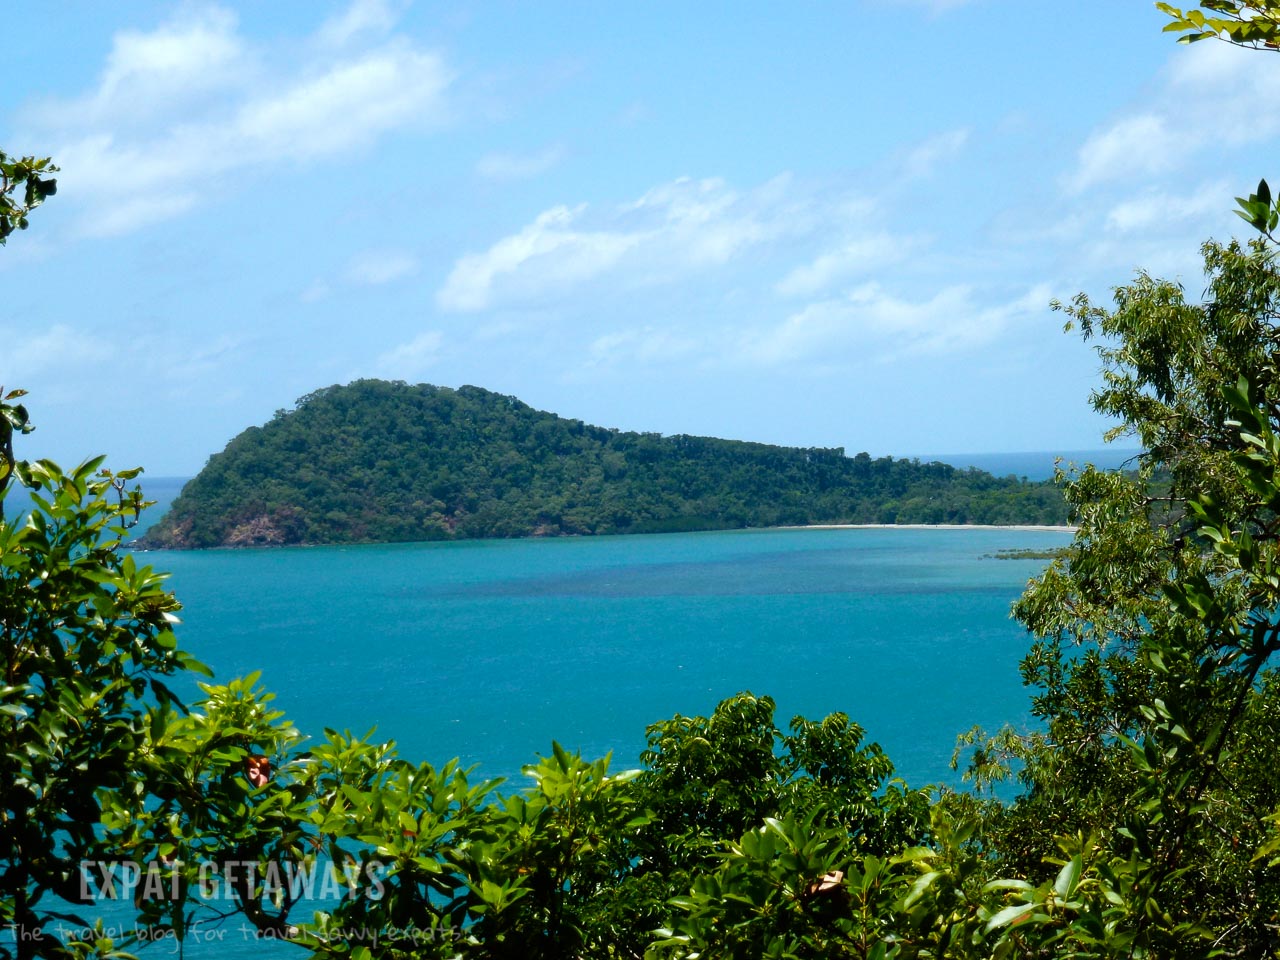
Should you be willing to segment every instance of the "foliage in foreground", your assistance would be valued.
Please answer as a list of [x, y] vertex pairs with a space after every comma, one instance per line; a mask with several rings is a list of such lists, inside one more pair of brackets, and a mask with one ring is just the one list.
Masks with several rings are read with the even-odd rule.
[[[1080, 528], [1073, 544], [1027, 591], [1015, 611], [1037, 638], [1023, 664], [1040, 732], [971, 733], [966, 764], [975, 792], [919, 791], [892, 779], [891, 762], [843, 714], [778, 728], [770, 699], [741, 693], [705, 717], [676, 717], [650, 727], [642, 769], [620, 773], [557, 748], [527, 770], [533, 786], [509, 793], [498, 783], [474, 783], [453, 762], [438, 768], [397, 757], [394, 746], [331, 731], [313, 747], [272, 708], [252, 678], [207, 687], [189, 711], [173, 700], [164, 678], [195, 665], [177, 650], [170, 626], [178, 604], [120, 545], [124, 525], [142, 505], [129, 476], [6, 461], [10, 475], [33, 491], [32, 512], [3, 528], [4, 708], [0, 714], [6, 769], [0, 885], [5, 920], [23, 931], [75, 909], [76, 862], [125, 858], [149, 866], [156, 882], [137, 899], [134, 932], [81, 945], [20, 939], [9, 945], [18, 957], [112, 952], [158, 936], [189, 937], [222, 913], [321, 957], [749, 957], [1260, 956], [1280, 950], [1274, 753], [1280, 741], [1280, 682], [1266, 671], [1280, 638], [1280, 341], [1280, 271], [1269, 243], [1207, 245], [1208, 301], [1188, 304], [1179, 288], [1143, 277], [1117, 292], [1113, 311], [1082, 298], [1065, 308], [1087, 336], [1103, 339], [1104, 385], [1094, 404], [1118, 417], [1150, 450], [1136, 478], [1088, 471], [1064, 483]], [[13, 396], [2, 407], [5, 442], [28, 425]], [[321, 896], [292, 879], [340, 876], [342, 895]], [[1020, 792], [1010, 803], [991, 798], [987, 786], [1014, 776]], [[1150, 472], [1166, 473], [1165, 494], [1151, 495]]]
[[[1101, 339], [1105, 386], [1093, 399], [1148, 449], [1137, 478], [1088, 472], [1063, 482], [1079, 531], [1071, 548], [1032, 584], [1014, 611], [1036, 638], [1023, 666], [1040, 731], [967, 734], [964, 757], [973, 792], [916, 791], [893, 779], [890, 761], [842, 714], [777, 728], [770, 700], [741, 693], [705, 717], [677, 717], [650, 727], [642, 770], [612, 773], [607, 759], [590, 762], [557, 748], [526, 770], [534, 785], [509, 794], [456, 768], [409, 763], [390, 745], [331, 731], [310, 747], [250, 679], [209, 686], [190, 710], [175, 701], [166, 678], [200, 666], [178, 651], [171, 628], [178, 605], [156, 574], [119, 549], [128, 524], [143, 504], [130, 475], [16, 462], [12, 439], [30, 428], [17, 392], [0, 399], [0, 494], [14, 479], [32, 491], [32, 510], [16, 522], [0, 521], [0, 742], [0, 922], [10, 927], [0, 956], [115, 956], [159, 935], [188, 939], [220, 911], [316, 957], [942, 958], [1275, 956], [1280, 950], [1280, 798], [1274, 772], [1280, 736], [1280, 678], [1268, 671], [1280, 635], [1280, 275], [1272, 244], [1206, 244], [1207, 299], [1189, 303], [1180, 287], [1141, 275], [1103, 309], [1082, 296], [1064, 309], [1086, 336]], [[72, 940], [49, 934], [51, 922], [78, 916], [77, 860], [148, 864], [131, 932]], [[1280, 5], [1207, 0], [1197, 14], [1162, 5], [1177, 32], [1272, 47]], [[1280, 210], [1265, 183], [1240, 204], [1244, 218], [1273, 241]], [[341, 895], [303, 899], [292, 880], [318, 871]], [[1006, 803], [988, 789], [1012, 778], [1020, 792]]]

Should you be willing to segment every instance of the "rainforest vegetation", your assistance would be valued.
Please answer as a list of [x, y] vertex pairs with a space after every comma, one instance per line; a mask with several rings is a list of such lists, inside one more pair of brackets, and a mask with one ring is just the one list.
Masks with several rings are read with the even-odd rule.
[[845, 456], [842, 449], [790, 448], [711, 438], [620, 432], [537, 411], [514, 398], [467, 385], [456, 390], [421, 384], [364, 380], [315, 391], [262, 427], [243, 431], [196, 476], [145, 540], [148, 545], [179, 547], [267, 544], [382, 542], [541, 535], [657, 532], [838, 522], [905, 523], [1064, 523], [1067, 507], [1057, 486], [889, 457]]
[[[677, 716], [651, 725], [638, 771], [621, 772], [556, 748], [528, 769], [532, 787], [473, 782], [458, 765], [397, 756], [394, 745], [332, 731], [306, 743], [251, 677], [205, 687], [198, 703], [179, 705], [168, 686], [175, 675], [205, 670], [180, 650], [174, 628], [179, 603], [123, 543], [142, 501], [133, 470], [112, 473], [94, 459], [70, 470], [17, 457], [30, 418], [17, 390], [0, 399], [0, 493], [30, 500], [17, 522], [0, 521], [0, 886], [0, 956], [113, 957], [160, 936], [191, 940], [215, 909], [308, 956], [340, 958], [713, 958], [1266, 957], [1280, 952], [1280, 786], [1274, 773], [1280, 734], [1280, 681], [1271, 664], [1280, 642], [1280, 274], [1276, 247], [1280, 209], [1265, 183], [1239, 203], [1255, 239], [1204, 244], [1204, 298], [1189, 299], [1180, 286], [1139, 274], [1104, 306], [1082, 295], [1061, 309], [1099, 351], [1104, 377], [1092, 401], [1146, 450], [1137, 476], [1086, 471], [1063, 486], [1078, 532], [1014, 608], [1032, 638], [1022, 669], [1039, 725], [1034, 732], [971, 730], [956, 756], [967, 790], [928, 789], [894, 780], [891, 761], [843, 714], [779, 725], [769, 698], [740, 693], [698, 717]], [[137, 861], [161, 881], [132, 901], [133, 927], [62, 937], [57, 923], [88, 919], [79, 863]], [[1207, 2], [1189, 14], [1162, 4], [1175, 31], [1272, 48], [1280, 37], [1280, 3]], [[14, 192], [49, 168], [0, 155], [2, 240], [44, 196]], [[339, 873], [349, 894], [310, 911], [281, 878], [315, 865]], [[1167, 493], [1151, 494], [1156, 470], [1167, 476]]]

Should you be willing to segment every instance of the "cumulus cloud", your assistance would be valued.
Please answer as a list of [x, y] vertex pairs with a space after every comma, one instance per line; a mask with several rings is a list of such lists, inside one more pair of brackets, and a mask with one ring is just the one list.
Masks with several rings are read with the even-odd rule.
[[[439, 308], [451, 311], [480, 311], [504, 302], [535, 300], [566, 295], [584, 283], [605, 277], [628, 286], [668, 282], [696, 272], [722, 266], [769, 242], [814, 231], [818, 219], [808, 198], [795, 194], [785, 176], [742, 194], [719, 179], [680, 179], [654, 187], [639, 198], [610, 209], [592, 210], [586, 205], [553, 207], [513, 234], [499, 240], [484, 251], [459, 257], [436, 297]], [[833, 203], [833, 210], [850, 206]]]
[[1122, 114], [1092, 132], [1080, 149], [1074, 169], [1067, 178], [1067, 186], [1076, 193], [1106, 182], [1155, 175], [1178, 167], [1198, 153], [1219, 146], [1264, 142], [1280, 133], [1280, 113], [1257, 106], [1280, 102], [1280, 57], [1243, 55], [1225, 43], [1202, 43], [1177, 50], [1161, 81], [1161, 89], [1143, 109]]
[[[284, 162], [306, 164], [370, 144], [391, 131], [412, 124], [439, 122], [452, 74], [440, 57], [395, 37], [374, 47], [268, 66], [272, 58], [251, 48], [238, 34], [234, 15], [215, 7], [181, 15], [153, 31], [118, 33], [97, 87], [76, 101], [43, 103], [32, 121], [43, 127], [40, 140], [51, 144], [63, 170], [60, 181], [66, 197], [85, 206], [84, 232], [99, 235], [119, 234], [178, 215], [220, 192], [213, 187], [228, 177], [262, 171]], [[348, 39], [360, 33], [382, 5], [357, 1], [347, 13], [355, 19], [344, 29]]]

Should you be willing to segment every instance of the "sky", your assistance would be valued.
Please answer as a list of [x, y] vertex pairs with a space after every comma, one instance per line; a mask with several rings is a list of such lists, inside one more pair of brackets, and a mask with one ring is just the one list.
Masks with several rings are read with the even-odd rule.
[[1147, 0], [892, 0], [801, 3], [414, 3], [392, 0], [108, 4], [66, 0], [54, 9], [28, 4], [5, 12], [9, 51], [0, 66], [0, 150], [55, 158], [60, 189], [0, 251], [0, 385], [25, 388], [36, 433], [20, 441], [19, 454], [73, 463], [104, 452], [114, 467], [141, 465], [153, 476], [191, 475], [238, 433], [320, 387], [367, 377], [485, 388], [601, 426], [902, 455], [1099, 448], [1107, 423], [1089, 408], [1098, 357], [1049, 305], [1082, 292], [1103, 303], [1140, 269], [1203, 292], [1199, 244], [1249, 233], [1232, 208], [1265, 175], [1280, 179], [1280, 57], [1212, 42], [1178, 46]]

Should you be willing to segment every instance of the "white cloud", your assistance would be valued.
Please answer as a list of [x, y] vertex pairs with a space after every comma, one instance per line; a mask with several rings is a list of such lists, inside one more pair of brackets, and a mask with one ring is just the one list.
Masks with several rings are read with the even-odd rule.
[[204, 77], [215, 76], [238, 59], [242, 52], [242, 45], [234, 35], [236, 20], [232, 12], [216, 8], [208, 8], [166, 25], [150, 33], [127, 30], [116, 34], [98, 94], [105, 101], [110, 101], [124, 88], [137, 80], [149, 87], [159, 81], [185, 86]]
[[562, 145], [552, 145], [536, 152], [525, 154], [497, 153], [486, 154], [477, 164], [476, 171], [478, 175], [486, 179], [497, 181], [511, 181], [531, 179], [552, 169], [562, 161], [565, 155], [565, 151]]
[[684, 359], [704, 350], [704, 340], [690, 334], [650, 326], [639, 329], [617, 331], [597, 338], [588, 346], [588, 365], [594, 367], [610, 366], [622, 360], [637, 360], [643, 363], [665, 362]]
[[[369, 145], [392, 130], [415, 124], [439, 122], [452, 75], [439, 56], [397, 39], [365, 51], [264, 68], [270, 57], [255, 55], [235, 32], [235, 17], [214, 7], [193, 18], [178, 19], [149, 33], [119, 33], [97, 88], [75, 102], [43, 104], [33, 120], [44, 128], [39, 141], [53, 144], [52, 153], [60, 159], [62, 196], [85, 206], [83, 232], [96, 235], [120, 234], [177, 215], [223, 191], [222, 177], [262, 171], [284, 162], [304, 164]], [[350, 13], [371, 5], [357, 3]]]
[[967, 283], [945, 286], [925, 300], [898, 297], [872, 281], [838, 296], [814, 302], [774, 323], [765, 322], [746, 327], [738, 323], [699, 329], [661, 327], [653, 324], [616, 330], [595, 338], [586, 345], [585, 370], [607, 370], [626, 365], [696, 364], [708, 367], [780, 367], [799, 364], [815, 367], [848, 367], [871, 362], [883, 363], [919, 354], [964, 354], [988, 346], [1017, 326], [1047, 315], [1053, 294], [1048, 284], [1037, 285], [1011, 300], [989, 302]]
[[380, 355], [374, 363], [379, 374], [385, 377], [399, 379], [412, 379], [433, 365], [438, 361], [444, 342], [444, 335], [439, 331], [428, 331]]
[[[112, 236], [124, 234], [145, 225], [158, 222], [178, 216], [195, 206], [198, 201], [196, 194], [191, 192], [174, 191], [153, 196], [126, 196], [114, 205], [105, 205], [98, 209], [84, 227], [85, 233], [92, 236]], [[69, 159], [74, 160], [75, 154]]]
[[82, 364], [99, 364], [110, 361], [117, 353], [109, 338], [97, 338], [88, 333], [77, 331], [64, 324], [56, 324], [43, 332], [32, 334], [26, 331], [11, 330], [4, 335], [5, 350], [0, 362], [0, 385], [14, 386], [34, 382], [38, 375], [70, 369]]
[[623, 206], [623, 213], [633, 213], [657, 222], [648, 235], [666, 245], [674, 244], [682, 256], [698, 264], [723, 264], [743, 249], [768, 237], [776, 228], [776, 224], [765, 224], [756, 210], [718, 178], [698, 180], [682, 178], [650, 190], [638, 200]]
[[453, 311], [474, 311], [484, 309], [491, 304], [498, 286], [518, 298], [536, 296], [549, 289], [562, 288], [600, 274], [618, 262], [627, 250], [640, 242], [640, 237], [614, 232], [577, 230], [572, 228], [584, 208], [571, 209], [559, 206], [544, 212], [518, 233], [500, 240], [484, 253], [465, 256], [458, 260], [437, 296], [437, 303], [443, 309]]
[[413, 255], [400, 251], [368, 251], [353, 258], [346, 269], [346, 277], [349, 282], [359, 285], [382, 285], [413, 274], [418, 270], [418, 261]]
[[323, 23], [316, 37], [322, 45], [330, 47], [342, 47], [365, 35], [386, 35], [394, 26], [400, 14], [399, 4], [393, 4], [385, 0], [353, 0], [350, 6]]
[[78, 396], [90, 384], [101, 383], [114, 369], [127, 369], [157, 389], [174, 385], [193, 390], [212, 375], [218, 382], [218, 389], [225, 388], [225, 378], [217, 374], [237, 362], [238, 355], [253, 346], [250, 338], [230, 333], [212, 334], [208, 331], [197, 331], [194, 338], [156, 332], [150, 336], [125, 338], [106, 336], [89, 329], [76, 329], [60, 323], [38, 332], [0, 329], [6, 349], [0, 360], [0, 385], [37, 387], [45, 398], [52, 383], [68, 397]]
[[1070, 179], [1070, 188], [1078, 192], [1105, 181], [1145, 174], [1153, 174], [1166, 170], [1183, 151], [1180, 134], [1170, 128], [1168, 120], [1162, 116], [1148, 113], [1122, 119], [1091, 135], [1079, 151], [1077, 168]]
[[414, 275], [419, 269], [419, 260], [408, 251], [386, 249], [364, 251], [353, 256], [342, 269], [324, 277], [318, 277], [299, 294], [299, 301], [303, 303], [316, 303], [329, 298], [335, 291], [335, 287], [354, 286], [358, 287], [379, 286]]
[[1230, 195], [1228, 186], [1222, 181], [1204, 185], [1187, 195], [1181, 195], [1152, 191], [1117, 204], [1107, 213], [1106, 226], [1109, 231], [1123, 233], [1156, 229], [1166, 229], [1173, 224], [1220, 214], [1224, 206], [1223, 198]]
[[1199, 43], [1190, 48], [1190, 55], [1177, 59], [1164, 109], [1173, 121], [1187, 131], [1187, 138], [1193, 149], [1213, 148], [1223, 144], [1238, 145], [1262, 142], [1280, 134], [1280, 115], [1273, 107], [1280, 99], [1280, 59], [1273, 55], [1255, 55], [1244, 53], [1225, 43]]
[[740, 359], [764, 365], [775, 365], [841, 354], [848, 356], [873, 356], [883, 360], [906, 353], [956, 351], [992, 341], [1014, 322], [1046, 311], [1051, 295], [1047, 286], [1038, 286], [1011, 302], [985, 307], [975, 301], [974, 290], [966, 284], [945, 287], [928, 300], [907, 300], [888, 293], [875, 283], [867, 283], [839, 298], [816, 302], [792, 314], [775, 327], [759, 330], [745, 337], [739, 347]]
[[1106, 182], [1154, 175], [1175, 169], [1200, 152], [1228, 145], [1259, 143], [1280, 134], [1280, 113], [1267, 107], [1280, 101], [1280, 57], [1244, 55], [1225, 43], [1203, 43], [1177, 48], [1161, 82], [1161, 90], [1139, 110], [1118, 117], [1091, 133], [1079, 151], [1074, 171], [1066, 178], [1069, 189], [1079, 192]]
[[921, 241], [914, 238], [899, 238], [883, 232], [847, 240], [834, 248], [825, 251], [809, 262], [793, 269], [775, 285], [775, 291], [784, 297], [811, 296], [856, 274], [864, 274], [883, 266], [900, 261], [909, 253], [921, 245]]
[[502, 238], [485, 251], [460, 257], [437, 295], [438, 307], [452, 311], [479, 311], [499, 303], [566, 295], [582, 284], [606, 275], [629, 286], [668, 282], [693, 272], [722, 266], [765, 242], [813, 229], [813, 218], [803, 201], [792, 197], [786, 177], [770, 182], [746, 194], [737, 193], [720, 180], [683, 178], [661, 185], [612, 210], [592, 211], [585, 205], [552, 207], [513, 235]]
[[52, 110], [66, 125], [133, 127], [198, 101], [214, 92], [251, 83], [256, 69], [254, 58], [236, 31], [238, 22], [232, 12], [215, 7], [184, 10], [173, 19], [150, 32], [127, 30], [116, 33], [96, 90], [76, 100], [44, 102], [37, 107], [40, 115]]
[[358, 146], [404, 123], [438, 116], [439, 100], [451, 77], [436, 55], [419, 52], [405, 44], [391, 44], [356, 59], [333, 66], [315, 77], [300, 81], [282, 95], [249, 101], [240, 108], [229, 127], [223, 129], [237, 146], [250, 146], [259, 162], [283, 159], [308, 160]]

